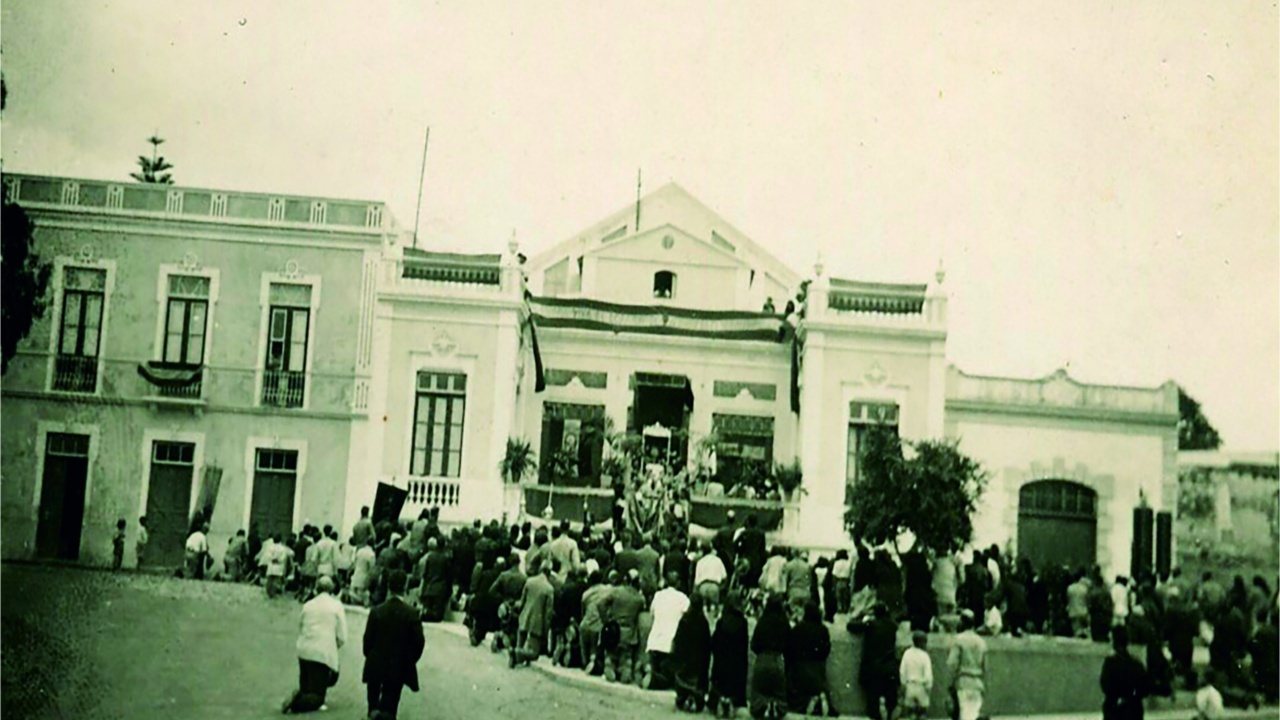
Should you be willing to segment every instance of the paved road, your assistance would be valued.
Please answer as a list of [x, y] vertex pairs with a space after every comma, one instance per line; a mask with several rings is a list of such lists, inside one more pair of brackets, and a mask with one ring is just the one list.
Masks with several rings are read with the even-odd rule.
[[[279, 717], [279, 704], [296, 683], [297, 669], [294, 645], [299, 604], [285, 600], [267, 601], [257, 588], [70, 569], [5, 564], [0, 570], [0, 601], [3, 605], [0, 716], [19, 718], [272, 718]], [[565, 685], [533, 670], [509, 670], [504, 656], [470, 648], [463, 638], [429, 627], [426, 652], [419, 666], [424, 692], [404, 695], [401, 718], [639, 718], [678, 718], [672, 707]], [[342, 653], [341, 677], [321, 718], [364, 718], [364, 686], [359, 683], [364, 615], [350, 612], [350, 641]]]

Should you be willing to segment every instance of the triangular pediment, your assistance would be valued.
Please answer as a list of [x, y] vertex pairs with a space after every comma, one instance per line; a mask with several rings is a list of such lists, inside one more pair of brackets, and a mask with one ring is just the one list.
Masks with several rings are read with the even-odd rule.
[[528, 272], [535, 277], [568, 258], [572, 261], [610, 246], [633, 240], [644, 241], [654, 229], [672, 228], [699, 242], [699, 253], [703, 246], [721, 251], [721, 257], [733, 257], [738, 265], [750, 267], [762, 275], [766, 275], [783, 288], [798, 289], [801, 279], [799, 275], [678, 184], [672, 182], [640, 198], [637, 229], [637, 204], [633, 202], [531, 258], [527, 265]]
[[707, 267], [731, 268], [748, 267], [749, 263], [728, 249], [698, 237], [669, 223], [639, 233], [606, 242], [588, 251], [586, 255], [618, 261], [657, 262], [675, 265], [693, 265]]

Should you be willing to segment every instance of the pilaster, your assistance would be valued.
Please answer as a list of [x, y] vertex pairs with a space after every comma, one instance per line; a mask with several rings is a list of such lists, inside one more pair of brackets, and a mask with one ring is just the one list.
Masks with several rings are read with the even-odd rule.
[[498, 316], [494, 358], [494, 372], [492, 388], [490, 455], [485, 474], [475, 481], [484, 484], [485, 488], [475, 488], [482, 499], [475, 507], [482, 517], [498, 517], [502, 511], [502, 479], [498, 468], [505, 454], [506, 444], [515, 426], [516, 402], [516, 377], [519, 347], [519, 320], [517, 310], [502, 310]]
[[802, 368], [802, 377], [799, 444], [799, 454], [803, 476], [802, 486], [806, 491], [800, 501], [800, 526], [795, 535], [798, 541], [808, 545], [825, 545], [843, 532], [843, 499], [841, 483], [833, 482], [826, 461], [836, 448], [828, 447], [831, 434], [824, 421], [827, 415], [827, 403], [824, 395], [825, 371], [825, 333], [811, 332], [806, 335]]

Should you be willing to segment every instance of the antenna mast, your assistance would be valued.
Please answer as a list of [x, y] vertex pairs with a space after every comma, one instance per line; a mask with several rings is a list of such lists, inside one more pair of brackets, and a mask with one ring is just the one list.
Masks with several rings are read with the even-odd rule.
[[635, 224], [635, 230], [637, 234], [640, 230], [641, 194], [642, 178], [642, 170], [638, 168], [637, 175], [637, 192]]
[[418, 195], [413, 236], [413, 247], [417, 250], [418, 229], [420, 218], [423, 188], [425, 177], [425, 164], [429, 145], [430, 129], [429, 125], [426, 130], [426, 135], [424, 141], [424, 147], [421, 164]]

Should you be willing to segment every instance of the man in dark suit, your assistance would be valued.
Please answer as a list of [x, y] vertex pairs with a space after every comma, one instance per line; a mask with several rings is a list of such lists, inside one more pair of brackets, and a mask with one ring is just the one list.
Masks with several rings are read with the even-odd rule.
[[[889, 615], [889, 611], [883, 603], [877, 602], [874, 608], [874, 618], [865, 628], [859, 677], [867, 703], [866, 714], [873, 720], [879, 720], [883, 717], [893, 718], [897, 704], [899, 681], [899, 661], [896, 650], [897, 625]], [[884, 699], [886, 716], [881, 713], [881, 699]], [[851, 632], [855, 630], [851, 619], [849, 628]]]
[[416, 693], [419, 689], [416, 664], [423, 654], [424, 638], [419, 613], [403, 599], [407, 581], [406, 573], [397, 569], [390, 573], [387, 586], [388, 598], [369, 613], [363, 643], [365, 661], [363, 680], [367, 687], [370, 720], [395, 720], [403, 687], [407, 687]]

